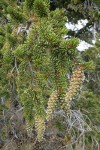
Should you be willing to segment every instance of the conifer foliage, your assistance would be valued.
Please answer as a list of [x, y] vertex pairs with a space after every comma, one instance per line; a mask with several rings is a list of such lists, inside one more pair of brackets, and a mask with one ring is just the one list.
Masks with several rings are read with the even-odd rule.
[[[77, 47], [80, 41], [76, 38], [72, 38], [66, 39], [64, 37], [68, 32], [65, 25], [67, 18], [66, 14], [64, 9], [60, 9], [58, 8], [53, 11], [50, 11], [50, 4], [48, 0], [27, 0], [21, 1], [5, 0], [1, 0], [0, 3], [0, 58], [1, 56], [0, 65], [1, 65], [0, 72], [1, 77], [0, 86], [0, 94], [2, 102], [1, 112], [0, 117], [5, 123], [5, 116], [10, 109], [19, 112], [19, 110], [23, 110], [23, 117], [25, 120], [25, 129], [26, 127], [28, 137], [32, 139], [33, 133], [33, 126], [36, 130], [37, 139], [40, 143], [43, 139], [46, 127], [46, 122], [52, 119], [55, 111], [63, 110], [67, 116], [71, 109], [70, 102], [80, 89], [82, 82], [84, 78], [84, 70], [82, 66], [82, 62]], [[6, 119], [8, 128], [10, 127], [11, 120], [8, 114], [7, 121]], [[70, 70], [73, 72], [70, 81], [67, 76], [69, 74]]]

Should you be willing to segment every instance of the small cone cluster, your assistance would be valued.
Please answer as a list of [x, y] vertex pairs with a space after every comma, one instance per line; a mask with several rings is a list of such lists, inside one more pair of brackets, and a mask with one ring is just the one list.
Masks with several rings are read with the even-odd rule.
[[[73, 73], [73, 74], [70, 80], [70, 84], [68, 90], [65, 95], [63, 99], [63, 102], [61, 102], [61, 106], [64, 111], [68, 114], [70, 111], [70, 106], [69, 101], [73, 99], [73, 97], [77, 94], [80, 89], [82, 83], [85, 77], [83, 71], [83, 67], [80, 65], [78, 65], [74, 72]], [[57, 91], [53, 91], [51, 95], [50, 96], [48, 103], [47, 112], [47, 118], [46, 116], [47, 121], [51, 120], [55, 109], [57, 103], [58, 97]], [[42, 141], [44, 132], [45, 130], [45, 123], [44, 119], [38, 116], [38, 117], [35, 118], [35, 124], [37, 132], [37, 135], [38, 141]]]
[[85, 77], [83, 71], [82, 72], [83, 68], [83, 67], [79, 65], [73, 73], [73, 74], [71, 78], [69, 87], [67, 92], [65, 96], [64, 102], [63, 103], [62, 108], [65, 108], [68, 104], [69, 101], [73, 99], [73, 98], [77, 93], [80, 89], [82, 83]]
[[45, 119], [42, 117], [38, 115], [36, 115], [35, 118], [35, 126], [37, 133], [37, 139], [40, 143], [43, 139], [43, 137], [45, 130]]
[[28, 137], [30, 137], [31, 139], [32, 135], [32, 131], [33, 129], [31, 125], [26, 121], [26, 128]]
[[53, 112], [55, 108], [57, 99], [57, 91], [54, 91], [51, 95], [48, 102], [47, 113], [47, 119], [46, 117], [47, 121], [48, 121], [52, 119]]

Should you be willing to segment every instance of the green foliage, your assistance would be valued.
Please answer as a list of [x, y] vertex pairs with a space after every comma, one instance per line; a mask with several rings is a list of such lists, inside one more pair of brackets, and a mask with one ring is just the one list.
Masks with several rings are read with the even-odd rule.
[[30, 0], [25, 0], [25, 5], [26, 7], [29, 11], [33, 9], [34, 1], [35, 0], [32, 0], [28, 1]]
[[37, 15], [41, 17], [44, 17], [48, 15], [49, 9], [49, 4], [48, 0], [35, 0], [34, 3], [34, 10]]
[[18, 22], [22, 23], [25, 19], [25, 16], [19, 11], [17, 10], [19, 9], [14, 9], [13, 7], [9, 6], [7, 8], [7, 13], [10, 14], [11, 18], [17, 22]]
[[0, 27], [0, 35], [4, 36], [5, 34], [4, 28], [1, 26]]
[[4, 63], [9, 63], [10, 65], [13, 61], [13, 57], [14, 57], [12, 53], [13, 52], [8, 50], [6, 51], [5, 52], [3, 58]]
[[17, 41], [16, 42], [16, 37], [10, 34], [8, 34], [6, 35], [7, 41], [10, 45], [12, 47], [14, 47]]
[[1, 139], [5, 140], [7, 135], [6, 127], [4, 127], [2, 131]]
[[26, 56], [25, 50], [23, 45], [22, 45], [18, 46], [18, 47], [14, 53], [15, 56], [19, 58], [19, 60], [24, 58], [25, 54]]
[[0, 49], [3, 45], [4, 43], [4, 37], [0, 35]]
[[94, 70], [96, 66], [95, 65], [93, 61], [92, 60], [88, 62], [85, 62], [83, 66], [84, 66], [84, 70]]
[[[7, 23], [2, 24], [1, 22], [3, 18], [0, 18], [0, 22], [2, 25], [0, 27], [0, 53], [1, 57], [0, 64], [1, 65], [0, 72], [0, 96], [4, 98], [6, 104], [0, 106], [0, 112], [6, 111], [5, 112], [12, 108], [13, 103], [15, 104], [16, 99], [18, 103], [23, 107], [24, 117], [28, 123], [32, 126], [36, 123], [37, 133], [43, 134], [45, 126], [44, 120], [46, 119], [46, 112], [48, 101], [53, 91], [57, 91], [57, 95], [52, 95], [57, 97], [57, 103], [55, 109], [59, 110], [61, 109], [62, 101], [64, 100], [66, 92], [68, 89], [68, 85], [70, 81], [67, 76], [70, 72], [76, 68], [79, 63], [83, 65], [86, 75], [86, 79], [88, 82], [84, 81], [84, 86], [85, 88], [80, 96], [78, 101], [75, 101], [75, 105], [72, 105], [73, 109], [80, 109], [84, 114], [88, 116], [91, 121], [91, 127], [93, 131], [88, 135], [86, 137], [87, 143], [91, 143], [93, 134], [98, 140], [100, 137], [96, 128], [100, 124], [99, 117], [100, 119], [99, 102], [99, 98], [98, 93], [100, 92], [99, 87], [99, 79], [100, 71], [99, 73], [100, 55], [100, 46], [99, 41], [96, 42], [95, 47], [90, 48], [81, 54], [83, 58], [87, 57], [89, 61], [85, 62], [81, 59], [80, 52], [78, 52], [77, 47], [79, 43], [79, 38], [73, 37], [66, 39], [63, 37], [69, 32], [66, 28], [65, 24], [67, 19], [66, 14], [64, 9], [55, 9], [54, 11], [50, 11], [50, 4], [48, 0], [26, 0], [19, 5], [18, 7], [16, 1], [10, 0], [5, 1], [1, 0], [0, 3], [0, 15], [2, 14], [4, 18], [8, 19]], [[55, 2], [58, 4], [61, 3], [60, 7], [64, 6], [68, 8], [67, 16], [70, 22], [70, 18], [74, 22], [81, 17], [84, 18], [86, 17], [81, 8], [83, 8], [83, 3], [79, 0], [72, 0], [71, 2], [67, 1], [64, 3], [60, 1]], [[62, 130], [63, 122], [59, 122], [59, 118], [56, 125], [59, 130]], [[4, 131], [2, 133], [3, 139], [5, 139], [6, 132], [4, 127]], [[73, 16], [80, 12], [79, 17], [77, 15], [74, 20]], [[71, 10], [70, 15], [71, 16], [69, 19], [69, 10]], [[13, 110], [17, 109], [17, 106], [14, 106]], [[98, 18], [98, 14], [96, 11], [95, 14]], [[92, 11], [92, 17], [95, 11]], [[21, 27], [20, 31], [18, 33], [19, 27]], [[74, 82], [71, 88], [75, 86]], [[78, 82], [76, 86], [80, 87]], [[43, 135], [38, 136], [40, 139]], [[69, 90], [72, 91], [72, 93], [74, 88]], [[77, 79], [77, 72], [75, 78]], [[2, 113], [1, 112], [0, 117], [2, 117]], [[63, 104], [67, 106], [67, 103]], [[89, 74], [91, 76], [88, 78]], [[86, 121], [88, 124], [88, 119]], [[76, 132], [76, 133], [78, 137], [78, 133]], [[81, 13], [84, 15], [80, 15]], [[93, 20], [97, 20], [96, 18]], [[68, 133], [68, 135], [72, 133]]]
[[7, 24], [6, 27], [6, 32], [11, 34], [12, 32], [12, 28], [10, 24]]
[[[49, 12], [49, 5], [48, 1], [44, 1], [36, 0], [34, 3], [34, 11], [39, 15], [37, 22], [32, 27], [31, 31], [28, 35], [24, 42], [25, 43], [18, 44], [17, 34], [14, 27], [12, 30], [9, 25], [9, 23], [6, 27], [6, 43], [2, 49], [1, 52], [2, 52], [4, 65], [4, 67], [6, 63], [9, 63], [7, 70], [7, 75], [6, 79], [11, 81], [11, 85], [14, 80], [16, 87], [15, 91], [17, 92], [22, 104], [24, 108], [24, 112], [26, 119], [30, 121], [34, 120], [34, 114], [38, 114], [39, 115], [43, 114], [45, 117], [45, 111], [47, 103], [47, 97], [50, 96], [51, 90], [52, 89], [58, 90], [59, 96], [59, 98], [63, 98], [66, 91], [67, 85], [66, 87], [67, 83], [66, 74], [69, 68], [70, 67], [66, 67], [66, 66], [69, 62], [73, 64], [71, 56], [76, 57], [76, 52], [78, 55], [76, 48], [78, 44], [78, 40], [75, 38], [67, 40], [66, 40], [62, 37], [67, 33], [67, 29], [65, 27], [66, 17], [63, 9], [61, 10], [57, 9], [53, 12]], [[17, 9], [13, 9], [10, 5], [7, 9], [8, 12], [14, 20], [22, 22], [24, 22], [22, 15], [20, 15], [20, 12], [18, 13]], [[14, 62], [14, 58], [16, 58], [16, 63], [18, 63], [18, 65]], [[43, 19], [39, 18], [39, 17], [44, 17]], [[16, 70], [12, 71], [14, 67]], [[32, 9], [29, 6], [28, 9]], [[10, 65], [13, 65], [12, 66], [12, 70]], [[8, 90], [12, 90], [12, 87], [11, 89]], [[70, 46], [70, 51], [69, 49]]]

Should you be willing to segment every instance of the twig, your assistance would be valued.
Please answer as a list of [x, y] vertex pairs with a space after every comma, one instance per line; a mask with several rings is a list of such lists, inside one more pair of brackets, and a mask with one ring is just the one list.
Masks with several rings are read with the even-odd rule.
[[19, 74], [17, 63], [16, 56], [15, 58], [15, 64], [16, 72]]
[[[2, 111], [3, 114], [3, 118], [5, 124], [5, 110], [3, 108], [3, 113]], [[1, 97], [1, 102], [3, 106], [4, 104], [4, 97]]]
[[61, 146], [60, 149], [59, 148], [57, 149], [59, 150], [62, 149], [63, 148], [67, 148], [65, 147], [71, 146], [76, 143], [77, 143], [79, 139], [84, 133], [81, 133], [75, 141], [62, 147]]
[[24, 109], [23, 108], [22, 106], [20, 109], [13, 113], [15, 114], [11, 116], [10, 120], [12, 120], [14, 116], [14, 115], [18, 115], [16, 114]]
[[34, 80], [33, 82], [34, 77], [34, 73], [31, 62], [29, 60], [28, 64], [29, 63], [30, 70], [32, 78], [32, 85], [34, 85]]

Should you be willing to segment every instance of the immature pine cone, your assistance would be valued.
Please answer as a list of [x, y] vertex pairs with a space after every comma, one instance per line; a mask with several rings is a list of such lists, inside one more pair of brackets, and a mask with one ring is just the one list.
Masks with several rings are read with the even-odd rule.
[[38, 115], [36, 115], [35, 118], [35, 126], [37, 134], [37, 138], [40, 143], [43, 139], [43, 137], [45, 130], [45, 119], [42, 117]]
[[47, 113], [47, 121], [51, 120], [52, 118], [53, 112], [55, 108], [57, 99], [57, 92], [55, 91], [54, 90], [50, 97], [48, 102]]
[[82, 83], [84, 79], [85, 78], [83, 73], [82, 70], [83, 69], [82, 66], [78, 66], [75, 71], [74, 71], [70, 81], [70, 83], [67, 93], [66, 93], [64, 101], [62, 105], [62, 108], [66, 109], [66, 106], [68, 106], [70, 100], [74, 99], [73, 98], [77, 93], [80, 89]]
[[27, 120], [26, 123], [26, 128], [28, 137], [32, 138], [30, 137], [32, 137], [32, 132], [33, 128], [32, 127], [28, 122]]

